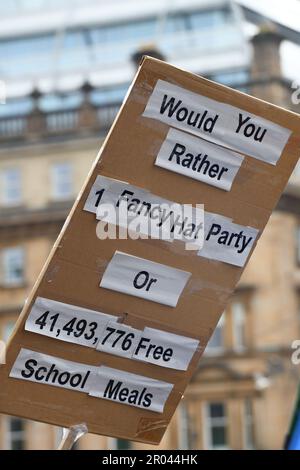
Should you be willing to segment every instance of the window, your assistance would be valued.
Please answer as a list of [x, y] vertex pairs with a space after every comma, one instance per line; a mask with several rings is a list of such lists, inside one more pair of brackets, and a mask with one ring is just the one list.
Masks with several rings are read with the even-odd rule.
[[209, 449], [228, 449], [227, 424], [228, 420], [227, 418], [226, 405], [221, 402], [213, 402], [209, 403], [206, 403], [205, 406], [204, 434], [206, 442], [205, 443], [205, 447]]
[[244, 305], [240, 302], [235, 302], [232, 304], [233, 326], [233, 346], [235, 350], [240, 351], [244, 350], [246, 346], [246, 314]]
[[122, 439], [117, 439], [116, 445], [116, 449], [119, 450], [127, 450], [131, 448], [131, 444], [130, 441]]
[[6, 206], [15, 206], [20, 204], [21, 200], [21, 171], [17, 168], [7, 168], [2, 171], [1, 184], [2, 189], [1, 192], [1, 203]]
[[17, 286], [23, 284], [24, 280], [24, 251], [22, 247], [14, 247], [12, 248], [7, 248], [2, 251], [1, 259], [2, 265], [2, 281], [5, 286], [10, 287]]
[[52, 195], [55, 200], [66, 200], [71, 198], [73, 194], [72, 168], [72, 167], [70, 162], [61, 162], [59, 163], [55, 163], [52, 167], [52, 171], [51, 175], [52, 179]]
[[225, 312], [224, 312], [221, 317], [211, 338], [207, 345], [205, 352], [208, 355], [215, 355], [222, 354], [224, 351], [225, 347], [224, 336], [225, 316]]
[[254, 449], [253, 423], [253, 416], [252, 403], [250, 399], [246, 399], [244, 403], [244, 420], [243, 424], [244, 444], [244, 448], [245, 450], [249, 450]]
[[[6, 80], [27, 76], [30, 80], [35, 76], [42, 74], [48, 75], [53, 72], [53, 58], [55, 58], [55, 69], [59, 72], [69, 72], [88, 69], [111, 64], [121, 64], [128, 61], [135, 50], [142, 44], [146, 44], [159, 41], [159, 47], [174, 53], [179, 50], [190, 52], [191, 48], [212, 49], [231, 47], [235, 48], [237, 43], [244, 41], [237, 23], [237, 18], [232, 7], [217, 6], [213, 8], [200, 8], [187, 12], [173, 10], [161, 20], [155, 16], [105, 24], [87, 25], [67, 30], [57, 37], [55, 33], [42, 33], [18, 38], [0, 40], [0, 68], [4, 71]], [[47, 1], [47, 8], [44, 15], [54, 4], [58, 5], [59, 0]], [[61, 4], [66, 8], [64, 0]]]
[[109, 449], [114, 450], [127, 450], [131, 449], [131, 442], [127, 440], [115, 438], [109, 438], [108, 443]]
[[25, 450], [25, 423], [22, 419], [14, 417], [7, 417], [7, 431], [6, 435], [7, 447], [8, 450]]
[[60, 0], [51, 0], [50, 2], [47, 0], [6, 0], [1, 10], [1, 14], [19, 14], [34, 13], [40, 11], [44, 11], [45, 7], [49, 11], [65, 8], [69, 8], [78, 4], [78, 0], [64, 0], [63, 2]]
[[231, 21], [232, 19], [231, 11], [228, 9], [213, 9], [211, 10], [206, 10], [195, 12], [191, 14], [191, 20], [192, 28], [196, 30], [200, 30], [204, 28], [213, 28], [227, 23]]

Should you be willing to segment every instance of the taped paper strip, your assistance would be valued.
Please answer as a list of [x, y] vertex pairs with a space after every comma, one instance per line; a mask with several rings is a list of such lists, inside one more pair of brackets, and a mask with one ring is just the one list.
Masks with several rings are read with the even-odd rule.
[[133, 355], [133, 359], [135, 359], [149, 363], [178, 370], [186, 370], [193, 356], [199, 345], [199, 340], [147, 327], [146, 327], [143, 332], [138, 345]]
[[[197, 214], [193, 213], [191, 220], [197, 220], [196, 229], [197, 237], [193, 243], [188, 243], [188, 249], [195, 249], [198, 245], [202, 246], [198, 252], [199, 256], [243, 267], [247, 259], [259, 232], [256, 228], [247, 227], [233, 223], [231, 219], [221, 215], [204, 212], [204, 224], [203, 223], [203, 211], [197, 209]], [[130, 203], [129, 192], [133, 195], [132, 199], [138, 200], [137, 195], [141, 198], [147, 199], [148, 203], [154, 196], [147, 192], [128, 184], [102, 176], [98, 176], [88, 197], [90, 206], [96, 214], [102, 208], [108, 206], [102, 206], [103, 202], [98, 200], [98, 196], [100, 191], [105, 202], [116, 206], [118, 200], [123, 197], [127, 199], [130, 208]], [[182, 237], [187, 243], [188, 237]], [[113, 223], [113, 219], [108, 219]], [[168, 202], [168, 201], [160, 199], [162, 201]], [[201, 229], [204, 225], [204, 230]]]
[[12, 368], [9, 376], [13, 378], [31, 381], [39, 383], [68, 389], [80, 392], [88, 393], [92, 386], [98, 368], [93, 366], [70, 361], [22, 348]]
[[117, 251], [108, 265], [101, 280], [100, 287], [131, 295], [174, 307], [176, 307], [179, 298], [187, 282], [191, 275], [191, 273], [177, 269], [158, 263]]
[[98, 342], [102, 332], [110, 321], [118, 319], [118, 317], [111, 315], [56, 301], [40, 297], [37, 297], [25, 324], [25, 330], [33, 332], [68, 342], [95, 348]]
[[38, 297], [35, 302], [27, 319], [25, 326], [25, 330], [60, 340], [93, 348], [103, 352], [155, 364], [159, 366], [180, 370], [186, 370], [192, 357], [199, 345], [199, 341], [195, 339], [147, 327], [142, 331], [116, 321], [117, 317], [103, 313], [99, 313], [82, 308], [44, 298]]
[[[202, 218], [203, 214], [203, 210], [197, 210], [198, 214], [192, 216], [191, 220], [197, 220], [196, 228], [197, 238], [194, 243], [188, 243], [189, 249], [204, 245], [198, 252], [199, 256], [239, 266], [243, 266], [247, 259], [259, 232], [256, 228], [247, 227], [233, 223], [229, 218], [220, 215], [204, 212], [204, 230], [202, 230], [203, 224]], [[148, 204], [154, 196], [147, 192], [128, 184], [102, 176], [98, 176], [88, 197], [90, 206], [99, 218], [102, 210], [110, 204], [115, 207], [120, 199], [126, 198], [130, 208], [131, 201], [129, 193], [135, 201], [146, 200]], [[116, 222], [108, 216], [108, 220], [112, 223]], [[103, 199], [98, 199], [100, 192]], [[182, 237], [186, 242], [188, 237]], [[160, 198], [160, 201], [169, 202], [167, 201]]]
[[92, 186], [85, 203], [83, 210], [96, 214], [99, 206], [102, 200], [104, 193], [110, 189], [113, 183], [125, 184], [124, 185], [126, 189], [130, 185], [126, 182], [122, 182], [122, 181], [107, 177], [100, 175], [98, 175], [95, 180]]
[[156, 165], [166, 169], [186, 176], [208, 184], [230, 192], [231, 187], [237, 173], [244, 159], [241, 155], [183, 132], [174, 129], [170, 129], [164, 142], [159, 152], [155, 162]]
[[102, 366], [98, 371], [93, 387], [88, 395], [101, 398], [136, 407], [161, 413], [163, 412], [165, 403], [173, 387], [173, 384], [148, 378], [148, 377], [138, 375]]
[[245, 263], [249, 255], [257, 237], [259, 230], [251, 227], [247, 227], [233, 223], [230, 219], [217, 214], [207, 213], [205, 213], [204, 234], [204, 246], [198, 253], [198, 255], [209, 259], [220, 261], [242, 267]]
[[[202, 204], [195, 207], [188, 205], [184, 205], [164, 199], [150, 193], [150, 192], [117, 180], [102, 176], [98, 176], [90, 192], [85, 206], [88, 211], [94, 211], [97, 215], [97, 219], [107, 223], [125, 228], [129, 231], [144, 235], [146, 235], [142, 238], [155, 238], [168, 241], [179, 240], [186, 242], [189, 248], [197, 250], [201, 248], [203, 244], [203, 225], [204, 213]], [[107, 236], [107, 230], [105, 229], [105, 236]]]
[[97, 345], [97, 350], [108, 353], [123, 357], [131, 358], [139, 342], [142, 331], [131, 327], [126, 325], [115, 322], [110, 322], [103, 331], [101, 336]]
[[123, 324], [111, 322], [107, 326], [97, 346], [97, 350], [140, 361], [178, 370], [186, 370], [192, 357], [199, 346], [199, 340], [147, 327], [143, 331], [135, 329]]
[[57, 357], [51, 356], [26, 349], [21, 349], [12, 368], [9, 376], [13, 378], [30, 381], [38, 383], [72, 390], [80, 392], [87, 393], [91, 396], [106, 399], [128, 405], [158, 412], [163, 412], [164, 405], [174, 385], [165, 382], [103, 366], [97, 367], [66, 360]]
[[147, 104], [143, 116], [159, 120], [169, 125], [202, 137], [210, 141], [237, 151], [274, 165], [276, 164], [291, 134], [291, 131], [270, 121], [228, 104], [213, 100], [162, 80], [158, 80]]
[[97, 209], [98, 206], [100, 202], [104, 191], [109, 188], [109, 187], [111, 183], [111, 179], [109, 178], [98, 176], [95, 181], [91, 188], [90, 192], [85, 203], [83, 210], [94, 213], [96, 213]]

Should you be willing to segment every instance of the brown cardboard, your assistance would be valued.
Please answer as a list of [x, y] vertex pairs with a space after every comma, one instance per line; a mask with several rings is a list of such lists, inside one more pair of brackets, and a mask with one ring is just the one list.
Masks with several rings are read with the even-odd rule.
[[[46, 422], [65, 427], [85, 422], [90, 432], [149, 443], [159, 443], [193, 373], [217, 322], [244, 269], [232, 265], [197, 257], [195, 252], [186, 251], [180, 242], [169, 243], [157, 240], [99, 240], [96, 236], [96, 222], [94, 214], [83, 211], [83, 207], [95, 178], [99, 174], [121, 180], [148, 190], [164, 198], [181, 203], [205, 203], [205, 210], [230, 217], [236, 223], [257, 228], [262, 232], [298, 160], [300, 144], [300, 119], [298, 115], [178, 69], [160, 61], [146, 57], [142, 62], [130, 92], [99, 154], [98, 158], [78, 199], [22, 312], [7, 350], [7, 364], [0, 367], [0, 412]], [[155, 166], [154, 160], [169, 128], [163, 123], [142, 117], [147, 101], [158, 78], [219, 101], [233, 105], [286, 127], [293, 132], [276, 166], [246, 156], [231, 190], [227, 192]], [[120, 316], [125, 323], [137, 327], [150, 326], [201, 339], [201, 346], [193, 358], [187, 371], [178, 371], [115, 356], [25, 331], [24, 324], [37, 295], [44, 297]], [[78, 362], [97, 365], [101, 364], [173, 383], [174, 388], [161, 414], [91, 397], [85, 394], [40, 384], [9, 378], [9, 373], [21, 347]], [[176, 308], [170, 307], [131, 296], [100, 288], [99, 284], [104, 270], [116, 250], [189, 271], [192, 275], [180, 298]]]

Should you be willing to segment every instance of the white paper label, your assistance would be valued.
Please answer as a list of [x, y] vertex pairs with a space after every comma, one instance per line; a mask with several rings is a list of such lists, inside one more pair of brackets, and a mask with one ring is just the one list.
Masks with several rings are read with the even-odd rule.
[[33, 332], [64, 341], [95, 348], [98, 342], [102, 332], [110, 321], [118, 319], [115, 316], [56, 301], [40, 297], [37, 297], [25, 324], [25, 330]]
[[155, 162], [156, 165], [166, 169], [206, 183], [230, 192], [230, 190], [234, 179], [244, 159], [241, 155], [185, 133], [174, 129], [170, 129], [164, 142], [159, 152]]
[[199, 345], [199, 341], [191, 338], [147, 327], [143, 330], [139, 330], [132, 327], [116, 321], [117, 316], [97, 312], [45, 298], [37, 297], [25, 324], [26, 330], [61, 340], [94, 348], [103, 352], [155, 364], [159, 366], [181, 370], [186, 370], [192, 356]]
[[83, 210], [94, 213], [96, 213], [97, 209], [98, 206], [100, 202], [104, 191], [109, 188], [110, 183], [111, 185], [111, 180], [112, 179], [101, 176], [97, 176], [97, 177], [91, 188], [90, 192], [85, 203]]
[[185, 370], [187, 369], [191, 359], [199, 345], [199, 341], [195, 339], [147, 327], [143, 331], [132, 358], [138, 360], [177, 370]]
[[140, 338], [142, 331], [131, 327], [126, 325], [115, 322], [109, 322], [106, 326], [101, 336], [97, 345], [97, 350], [117, 355], [119, 356], [131, 358], [133, 353], [135, 350]]
[[88, 393], [91, 388], [92, 383], [96, 375], [97, 367], [70, 361], [22, 348], [10, 372], [10, 377], [44, 384], [68, 389], [80, 392]]
[[101, 398], [136, 407], [157, 412], [162, 414], [165, 403], [173, 387], [173, 384], [148, 378], [148, 377], [138, 375], [110, 368], [105, 366], [101, 366], [98, 371], [93, 387], [90, 391], [89, 395], [95, 397]]
[[[198, 204], [196, 208], [189, 204], [184, 205], [164, 199], [150, 193], [150, 192], [120, 181], [106, 177], [98, 176], [94, 184], [88, 197], [86, 205], [89, 211], [94, 211], [97, 215], [97, 219], [107, 223], [127, 229], [130, 232], [134, 232], [140, 234], [145, 238], [156, 238], [168, 241], [179, 240], [186, 242], [189, 249], [199, 250], [203, 244], [203, 227], [204, 213], [203, 206]], [[104, 234], [107, 235], [107, 229]]]
[[142, 298], [170, 306], [176, 307], [179, 298], [191, 274], [187, 272], [145, 259], [141, 258], [117, 251], [116, 251], [112, 259], [109, 263], [105, 271], [100, 284], [101, 287]]
[[276, 164], [291, 134], [291, 131], [270, 121], [228, 104], [213, 100], [162, 80], [158, 80], [147, 104], [143, 116], [159, 120], [169, 125], [202, 137], [208, 140], [274, 165]]
[[244, 266], [247, 259], [258, 234], [259, 230], [251, 227], [247, 227], [233, 223], [230, 219], [217, 214], [205, 213], [205, 222], [204, 245], [197, 255], [207, 258], [224, 262], [238, 266]]
[[195, 339], [147, 327], [142, 331], [120, 323], [114, 322], [110, 322], [104, 330], [97, 346], [97, 350], [124, 357], [132, 358], [132, 359], [150, 363], [163, 367], [181, 370], [186, 370], [192, 357], [199, 345], [199, 341]]

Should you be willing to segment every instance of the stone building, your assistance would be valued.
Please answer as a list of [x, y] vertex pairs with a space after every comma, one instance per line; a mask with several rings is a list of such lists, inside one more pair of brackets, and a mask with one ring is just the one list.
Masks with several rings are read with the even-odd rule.
[[[292, 342], [300, 337], [299, 294], [300, 282], [300, 171], [296, 169], [285, 192], [272, 216], [231, 302], [221, 319], [182, 402], [159, 448], [168, 449], [211, 449], [215, 448], [248, 449], [273, 449], [282, 447], [287, 429], [300, 376], [300, 368], [291, 362]], [[35, 281], [67, 215], [73, 201], [81, 186], [120, 104], [119, 94], [108, 103], [92, 102], [97, 90], [89, 83], [84, 83], [77, 92], [81, 97], [80, 105], [76, 104], [76, 93], [59, 109], [45, 111], [42, 106], [44, 96], [35, 89], [30, 95], [31, 109], [29, 113], [0, 118], [0, 337], [6, 340], [10, 334], [27, 295]], [[279, 49], [282, 38], [273, 28], [265, 27], [253, 39], [253, 51], [249, 74], [241, 75], [240, 82], [231, 84], [240, 89], [248, 91], [255, 96], [299, 112], [299, 106], [291, 101], [291, 85], [281, 74]], [[45, 424], [22, 420], [16, 417], [0, 416], [0, 448], [52, 449], [57, 447], [62, 430]], [[99, 436], [86, 435], [76, 446], [82, 449], [143, 448], [147, 446]]]

